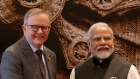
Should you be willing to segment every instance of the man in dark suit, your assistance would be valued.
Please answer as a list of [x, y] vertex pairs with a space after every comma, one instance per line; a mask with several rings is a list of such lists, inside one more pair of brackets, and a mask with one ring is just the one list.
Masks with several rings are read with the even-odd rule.
[[[56, 58], [55, 53], [43, 45], [43, 43], [47, 40], [51, 27], [48, 14], [43, 10], [38, 8], [35, 8], [31, 9], [25, 14], [24, 19], [24, 23], [22, 27], [24, 34], [24, 35], [19, 41], [7, 48], [4, 52], [2, 56], [0, 69], [1, 79], [56, 79]], [[39, 51], [41, 52], [38, 52]]]

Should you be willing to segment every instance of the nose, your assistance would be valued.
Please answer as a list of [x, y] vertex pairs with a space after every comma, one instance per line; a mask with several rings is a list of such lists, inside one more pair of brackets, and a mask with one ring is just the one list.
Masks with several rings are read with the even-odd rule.
[[102, 38], [100, 41], [100, 45], [103, 45], [101, 46], [106, 45], [106, 41]]
[[37, 32], [38, 33], [43, 33], [42, 29], [40, 28], [42, 27], [40, 27]]

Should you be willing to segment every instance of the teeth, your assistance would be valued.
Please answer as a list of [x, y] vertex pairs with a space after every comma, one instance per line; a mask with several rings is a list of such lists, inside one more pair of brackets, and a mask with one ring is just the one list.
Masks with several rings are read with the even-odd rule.
[[100, 48], [97, 50], [108, 50], [108, 48]]
[[45, 36], [34, 36], [37, 38], [43, 38]]

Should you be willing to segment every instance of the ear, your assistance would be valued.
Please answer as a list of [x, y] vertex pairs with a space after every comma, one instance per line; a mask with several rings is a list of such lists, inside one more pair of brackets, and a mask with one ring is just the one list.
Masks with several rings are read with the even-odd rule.
[[89, 48], [90, 46], [90, 40], [87, 40], [87, 44]]
[[25, 34], [26, 28], [26, 26], [24, 25], [22, 25], [22, 29]]

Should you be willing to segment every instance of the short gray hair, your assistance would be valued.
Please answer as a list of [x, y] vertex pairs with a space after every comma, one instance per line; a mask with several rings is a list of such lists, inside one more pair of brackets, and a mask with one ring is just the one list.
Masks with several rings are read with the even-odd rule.
[[102, 22], [98, 22], [98, 23], [93, 24], [90, 28], [88, 32], [88, 39], [91, 39], [92, 37], [91, 38], [92, 34], [91, 36], [91, 31], [94, 31], [92, 30], [99, 26], [105, 26], [110, 28], [111, 30], [111, 34], [113, 38], [114, 36], [113, 35], [113, 31], [112, 30], [107, 23]]
[[28, 10], [24, 16], [24, 24], [28, 23], [27, 22], [28, 17], [33, 15], [40, 14], [45, 14], [49, 17], [47, 12], [45, 10], [38, 8], [33, 8], [29, 10]]

